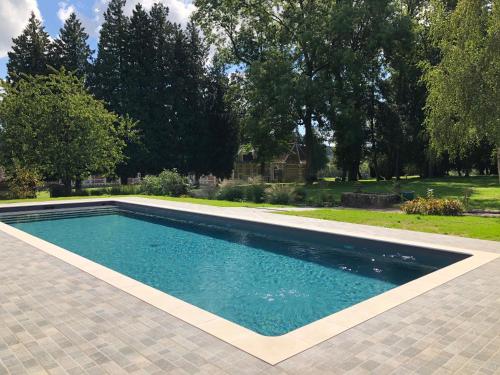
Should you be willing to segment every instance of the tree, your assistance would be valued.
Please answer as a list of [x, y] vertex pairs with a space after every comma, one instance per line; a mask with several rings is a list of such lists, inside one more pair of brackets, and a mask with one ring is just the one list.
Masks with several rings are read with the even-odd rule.
[[127, 51], [127, 31], [129, 23], [129, 19], [124, 15], [124, 7], [127, 0], [111, 0], [104, 15], [104, 21], [101, 28], [98, 46], [98, 54], [94, 67], [91, 87], [96, 97], [105, 101], [109, 109], [121, 115], [125, 115], [127, 107], [125, 86], [127, 69], [126, 63]]
[[213, 65], [207, 75], [206, 91], [203, 102], [204, 103], [202, 120], [204, 124], [204, 132], [198, 138], [199, 142], [198, 146], [198, 150], [193, 150], [198, 157], [198, 174], [204, 173], [206, 174], [211, 173], [216, 176], [222, 178], [230, 176], [234, 166], [234, 161], [238, 150], [239, 142], [239, 130], [237, 121], [231, 107], [226, 99], [226, 95], [228, 90], [228, 79], [223, 65], [219, 63], [216, 55], [213, 61]]
[[89, 72], [91, 66], [90, 61], [93, 53], [87, 42], [89, 37], [81, 23], [77, 18], [75, 13], [72, 13], [61, 28], [58, 36], [53, 43], [51, 62], [54, 68], [59, 69], [63, 67], [68, 71], [72, 71], [79, 77], [86, 77]]
[[[306, 148], [306, 180], [313, 180], [312, 165], [314, 134], [314, 127], [322, 125], [321, 113], [317, 110], [324, 102], [318, 74], [330, 64], [324, 50], [328, 48], [329, 41], [326, 34], [330, 26], [333, 2], [327, 1], [303, 1], [299, 2], [277, 1], [255, 1], [243, 2], [204, 0], [197, 0], [195, 4], [198, 10], [196, 16], [206, 35], [221, 48], [223, 54], [230, 55], [233, 62], [244, 65], [246, 85], [245, 93], [252, 115], [246, 117], [254, 134], [264, 137], [275, 137], [275, 134], [290, 134], [299, 126], [304, 127]], [[259, 147], [258, 140], [254, 139], [254, 146]], [[269, 150], [258, 150], [262, 155]]]
[[[174, 106], [174, 82], [177, 72], [174, 73], [175, 57], [175, 38], [180, 31], [178, 26], [168, 20], [168, 9], [160, 3], [155, 3], [149, 12], [151, 47], [151, 74], [149, 80], [149, 95], [147, 96], [148, 120], [140, 125], [144, 135], [144, 146], [147, 152], [144, 164], [141, 168], [142, 171], [156, 174], [165, 169], [177, 168], [178, 142], [177, 132], [174, 122], [175, 113]], [[179, 74], [183, 74], [182, 69]]]
[[8, 56], [9, 60], [7, 64], [8, 77], [9, 81], [16, 82], [22, 74], [36, 75], [48, 73], [49, 55], [51, 46], [49, 36], [41, 23], [32, 11], [28, 24], [23, 31], [21, 35], [13, 39], [12, 51], [8, 52]]
[[366, 119], [364, 104], [369, 70], [376, 66], [380, 75], [384, 67], [382, 63], [374, 64], [384, 58], [383, 47], [392, 36], [393, 9], [390, 1], [366, 2], [334, 2], [325, 0], [285, 1], [258, 1], [236, 2], [228, 0], [196, 0], [197, 11], [195, 16], [212, 42], [217, 44], [222, 54], [240, 66], [239, 92], [236, 96], [244, 106], [243, 129], [260, 156], [268, 160], [282, 152], [283, 146], [293, 139], [297, 130], [304, 133], [306, 160], [306, 180], [315, 180], [314, 166], [314, 149], [315, 135], [324, 131], [332, 131], [335, 139], [337, 159], [348, 179], [357, 179], [365, 136], [364, 130]]
[[500, 116], [498, 104], [500, 97], [499, 83], [500, 79], [499, 5], [495, 2], [491, 8], [490, 3], [482, 0], [459, 0], [455, 10], [448, 10], [443, 3], [437, 1], [433, 3], [433, 16], [431, 20], [431, 33], [433, 40], [441, 55], [441, 61], [435, 65], [429, 65], [424, 78], [429, 92], [426, 104], [426, 123], [431, 139], [432, 146], [441, 152], [448, 152], [453, 159], [465, 155], [470, 151], [471, 145], [477, 146], [485, 137], [497, 145], [497, 158], [500, 179]]
[[67, 194], [71, 192], [71, 181], [96, 172], [112, 176], [116, 164], [123, 160], [123, 149], [125, 145], [125, 137], [132, 132], [132, 123], [119, 117], [106, 109], [103, 103], [95, 99], [86, 91], [83, 81], [71, 73], [62, 70], [47, 76], [25, 76], [14, 84], [2, 83], [3, 92], [0, 102], [0, 161], [8, 170], [17, 166], [40, 172], [46, 178], [54, 178], [63, 180]]
[[189, 22], [185, 32], [178, 31], [174, 49], [174, 57], [172, 87], [174, 95], [173, 110], [175, 114], [173, 119], [178, 141], [177, 160], [179, 170], [185, 173], [192, 172], [199, 174], [205, 172], [203, 166], [205, 162], [199, 153], [200, 143], [207, 132], [206, 127], [207, 123], [203, 109], [204, 92], [206, 88], [206, 73], [204, 64], [208, 56], [208, 49], [200, 35], [194, 23]]

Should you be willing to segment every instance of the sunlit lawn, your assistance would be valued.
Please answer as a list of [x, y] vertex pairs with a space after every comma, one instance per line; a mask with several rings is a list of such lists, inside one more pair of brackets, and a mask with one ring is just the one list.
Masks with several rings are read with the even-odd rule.
[[319, 210], [284, 212], [282, 214], [353, 223], [402, 229], [425, 232], [454, 235], [482, 239], [500, 241], [500, 218], [463, 216], [442, 216], [410, 215], [399, 213], [376, 211], [371, 211], [356, 209], [319, 209]]
[[[402, 191], [415, 191], [416, 195], [425, 196], [428, 189], [433, 189], [435, 196], [443, 198], [455, 198], [462, 199], [465, 188], [472, 188], [472, 194], [470, 202], [470, 209], [487, 209], [500, 210], [500, 187], [497, 176], [475, 176], [473, 177], [452, 177], [429, 179], [412, 178], [400, 180]], [[347, 182], [335, 182], [331, 181], [327, 186], [314, 185], [308, 189], [311, 194], [317, 194], [322, 191], [327, 191], [334, 194], [336, 200], [340, 201], [341, 192], [354, 191], [353, 183]], [[393, 188], [393, 182], [389, 181], [361, 180], [360, 183], [363, 191], [370, 192], [391, 192]]]

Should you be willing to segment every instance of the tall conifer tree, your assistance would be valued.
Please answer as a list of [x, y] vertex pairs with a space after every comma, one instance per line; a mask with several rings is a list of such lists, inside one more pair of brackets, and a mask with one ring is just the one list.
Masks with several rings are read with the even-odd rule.
[[201, 37], [199, 32], [192, 20], [187, 26], [186, 31], [179, 35], [177, 39], [175, 57], [175, 102], [176, 123], [180, 140], [181, 148], [179, 154], [179, 168], [186, 172], [191, 172], [200, 170], [204, 162], [200, 157], [200, 153], [196, 151], [200, 140], [200, 135], [205, 133], [206, 120], [204, 119], [202, 101], [203, 101], [203, 93], [206, 86], [205, 77], [206, 73], [204, 64], [208, 56], [208, 49]]
[[174, 107], [174, 81], [176, 77], [174, 73], [174, 48], [176, 36], [179, 32], [179, 27], [168, 20], [168, 8], [158, 2], [151, 8], [150, 15], [152, 39], [153, 62], [151, 78], [150, 109], [150, 125], [147, 130], [152, 135], [148, 137], [149, 160], [151, 167], [156, 171], [166, 168], [178, 167], [176, 162], [178, 153], [178, 139], [174, 119], [175, 114]]
[[45, 30], [40, 20], [38, 20], [32, 11], [28, 24], [23, 31], [21, 35], [13, 39], [12, 51], [8, 52], [8, 56], [9, 60], [7, 64], [8, 78], [11, 81], [17, 81], [20, 74], [36, 75], [47, 74], [49, 70], [48, 66], [49, 62], [49, 54], [51, 46], [50, 42], [49, 35]]
[[107, 103], [109, 108], [117, 113], [122, 115], [126, 113], [126, 101], [125, 88], [127, 48], [127, 35], [129, 20], [124, 13], [124, 7], [127, 0], [111, 0], [104, 15], [104, 22], [101, 29], [97, 55], [92, 82], [93, 91], [98, 98], [103, 100]]
[[151, 78], [153, 60], [152, 49], [151, 30], [149, 16], [140, 3], [134, 8], [127, 31], [126, 45], [124, 94], [126, 98], [127, 105], [125, 109], [126, 113], [138, 122], [137, 128], [141, 135], [141, 142], [134, 144], [130, 144], [125, 151], [128, 161], [124, 164], [118, 167], [118, 173], [124, 178], [135, 175], [138, 171], [149, 173], [154, 172], [149, 169], [147, 146], [147, 142], [150, 135], [147, 131], [150, 121], [150, 113], [151, 109], [149, 103], [151, 96]]
[[89, 73], [90, 65], [90, 60], [92, 56], [92, 51], [87, 42], [89, 37], [81, 23], [77, 18], [75, 13], [72, 13], [66, 21], [61, 29], [58, 38], [53, 42], [54, 47], [52, 51], [52, 63], [55, 68], [59, 68], [64, 67], [66, 70], [74, 72], [77, 77], [84, 77]]

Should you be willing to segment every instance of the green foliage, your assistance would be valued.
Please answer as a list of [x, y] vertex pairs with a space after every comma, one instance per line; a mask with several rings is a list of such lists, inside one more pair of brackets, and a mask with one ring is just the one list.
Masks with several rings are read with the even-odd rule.
[[241, 117], [245, 140], [253, 144], [260, 161], [268, 161], [281, 153], [295, 137], [299, 125], [304, 132], [304, 141], [306, 148], [306, 177], [308, 181], [315, 179], [316, 171], [322, 167], [321, 154], [314, 154], [315, 138], [324, 131], [333, 131], [337, 145], [339, 163], [344, 170], [349, 170], [349, 179], [357, 179], [357, 169], [361, 161], [364, 138], [363, 126], [367, 122], [361, 109], [366, 101], [364, 95], [367, 89], [366, 77], [374, 67], [376, 75], [386, 75], [383, 48], [388, 45], [398, 21], [390, 1], [368, 2], [349, 3], [326, 1], [306, 1], [299, 3], [284, 1], [266, 1], [245, 3], [228, 0], [197, 0], [195, 18], [200, 24], [210, 41], [215, 43], [224, 57], [240, 67], [240, 72], [233, 77], [233, 86], [229, 95]]
[[266, 189], [266, 199], [269, 203], [274, 204], [281, 204], [286, 205], [292, 203], [294, 200], [294, 186], [287, 184], [274, 184]]
[[195, 24], [190, 21], [185, 29], [170, 21], [168, 8], [160, 2], [153, 4], [149, 12], [141, 4], [137, 4], [129, 17], [124, 13], [125, 0], [111, 0], [108, 5], [100, 34], [98, 53], [91, 81], [91, 87], [96, 96], [104, 100], [109, 108], [121, 115], [127, 114], [138, 122], [137, 128], [140, 133], [140, 142], [129, 143], [125, 151], [128, 160], [119, 166], [118, 172], [123, 179], [140, 173], [145, 174], [156, 174], [165, 169], [177, 168], [182, 174], [193, 173], [197, 175], [212, 173], [219, 177], [227, 177], [231, 172], [238, 144], [238, 128], [230, 107], [224, 99], [227, 88], [227, 78], [222, 65], [214, 63], [210, 68], [207, 62], [209, 48]]
[[473, 193], [474, 192], [472, 188], [465, 188], [463, 192], [463, 197], [462, 199], [465, 210], [468, 210], [470, 205], [470, 199]]
[[455, 235], [466, 237], [500, 241], [500, 219], [487, 217], [459, 216], [447, 216], [449, 217], [426, 215], [407, 215], [400, 213], [393, 213], [377, 211], [370, 211], [358, 209], [319, 209], [308, 211], [301, 211], [279, 212], [282, 214], [297, 216], [362, 224], [424, 232]]
[[427, 65], [425, 80], [429, 93], [426, 105], [426, 122], [433, 146], [441, 152], [447, 152], [453, 156], [461, 156], [484, 139], [488, 139], [498, 146], [500, 142], [500, 115], [498, 103], [500, 99], [499, 83], [500, 79], [500, 47], [498, 39], [499, 21], [500, 16], [497, 2], [490, 3], [483, 0], [459, 0], [454, 10], [447, 9], [441, 1], [436, 0], [432, 4], [434, 10], [431, 19], [431, 33], [432, 39], [441, 56], [439, 63], [435, 65]]
[[9, 60], [7, 64], [8, 76], [10, 81], [14, 82], [20, 79], [23, 74], [31, 75], [44, 74], [48, 74], [49, 54], [51, 49], [49, 35], [45, 30], [41, 23], [32, 12], [29, 20], [21, 35], [13, 39], [12, 51], [8, 52], [8, 56]]
[[0, 102], [0, 121], [3, 125], [0, 131], [0, 162], [9, 170], [13, 168], [12, 160], [16, 160], [25, 168], [38, 170], [44, 178], [62, 179], [68, 194], [71, 189], [71, 180], [97, 173], [107, 175], [113, 174], [116, 164], [123, 160], [124, 138], [133, 132], [133, 124], [128, 120], [119, 118], [114, 114], [105, 109], [103, 103], [94, 99], [85, 89], [82, 80], [62, 70], [47, 76], [26, 76], [12, 85], [1, 82], [1, 86], [5, 91]]
[[439, 215], [445, 215], [450, 216], [463, 214], [464, 210], [464, 206], [462, 202], [458, 200], [454, 199], [439, 199], [431, 197], [420, 197], [413, 200], [405, 202], [401, 207], [402, 211], [408, 214]]
[[335, 199], [335, 195], [331, 192], [326, 191], [322, 191], [318, 193], [320, 194], [315, 194], [311, 196], [306, 198], [305, 202], [307, 206], [322, 207], [332, 207], [336, 205], [338, 205], [338, 201]]
[[252, 202], [257, 203], [261, 203], [265, 202], [266, 196], [266, 188], [265, 184], [257, 182], [246, 186], [245, 189], [245, 196], [246, 200]]
[[294, 197], [294, 201], [300, 203], [305, 202], [307, 197], [307, 189], [302, 185], [295, 187], [293, 193]]
[[[51, 198], [55, 198], [68, 196], [72, 195], [66, 189], [64, 185], [56, 183], [54, 184], [49, 185], [49, 193]], [[79, 192], [77, 193], [81, 193], [83, 192]]]
[[13, 168], [10, 173], [10, 177], [8, 179], [8, 185], [9, 191], [13, 198], [23, 199], [30, 198], [36, 198], [37, 190], [41, 184], [40, 175], [36, 171], [26, 168], [15, 162]]
[[54, 68], [59, 69], [63, 67], [68, 71], [74, 72], [77, 77], [86, 77], [90, 70], [90, 61], [93, 52], [88, 45], [87, 41], [89, 37], [81, 23], [77, 18], [75, 13], [71, 13], [60, 30], [58, 38], [54, 39], [51, 55], [51, 64]]
[[236, 201], [240, 201], [240, 202], [245, 200], [245, 187], [241, 185], [237, 185], [228, 183], [221, 186], [220, 190], [219, 190], [217, 195], [217, 199], [221, 200]]
[[126, 96], [125, 91], [127, 55], [127, 29], [129, 21], [124, 12], [124, 7], [127, 0], [111, 0], [104, 15], [104, 21], [100, 30], [100, 35], [98, 45], [98, 53], [93, 70], [91, 82], [92, 89], [97, 98], [105, 101], [109, 109], [120, 115], [126, 115]]
[[147, 175], [142, 182], [142, 190], [144, 194], [153, 195], [161, 195], [177, 197], [186, 194], [188, 191], [188, 183], [186, 178], [181, 175], [174, 169], [170, 170], [164, 170], [157, 176]]

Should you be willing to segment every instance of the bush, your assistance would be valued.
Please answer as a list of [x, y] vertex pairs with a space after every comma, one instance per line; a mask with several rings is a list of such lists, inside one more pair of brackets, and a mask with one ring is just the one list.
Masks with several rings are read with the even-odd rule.
[[9, 191], [12, 197], [20, 199], [31, 198], [36, 198], [38, 188], [41, 184], [41, 180], [39, 174], [35, 171], [16, 165], [13, 172], [11, 176], [8, 180], [8, 185]]
[[109, 191], [109, 194], [114, 195], [127, 195], [140, 194], [141, 192], [141, 186], [139, 185], [120, 185], [116, 186], [112, 186]]
[[145, 177], [141, 185], [141, 191], [146, 194], [151, 195], [179, 196], [186, 194], [188, 190], [188, 183], [187, 179], [179, 174], [175, 168], [171, 170], [164, 170], [157, 176], [152, 176], [150, 175]]
[[227, 183], [222, 185], [217, 195], [217, 199], [221, 200], [236, 201], [241, 201], [245, 200], [245, 190], [244, 186], [239, 185], [235, 185], [232, 183]]
[[454, 199], [441, 199], [433, 198], [431, 193], [428, 197], [424, 198], [420, 197], [410, 201], [405, 202], [401, 207], [404, 212], [408, 214], [437, 215], [459, 215], [464, 212], [464, 206], [462, 202], [458, 200]]
[[212, 200], [217, 198], [217, 195], [219, 190], [217, 186], [213, 185], [208, 185], [206, 186], [202, 186], [196, 189], [191, 189], [189, 192], [189, 196], [195, 198], [204, 199], [208, 199]]
[[68, 195], [66, 192], [65, 186], [62, 184], [55, 183], [50, 185], [49, 186], [49, 193], [51, 198], [63, 197]]
[[266, 189], [266, 198], [269, 203], [276, 204], [288, 204], [294, 200], [294, 190], [293, 186], [285, 184], [275, 184], [270, 187]]
[[266, 197], [266, 187], [264, 184], [260, 183], [253, 183], [251, 184], [246, 186], [245, 191], [245, 199], [252, 202], [257, 203], [262, 203], [265, 201]]
[[110, 189], [108, 188], [94, 188], [96, 189], [92, 189], [86, 190], [89, 192], [90, 196], [96, 196], [109, 195], [110, 193]]
[[306, 199], [306, 204], [311, 206], [320, 207], [332, 207], [336, 205], [337, 203], [335, 200], [334, 194], [330, 192], [324, 191], [322, 191], [318, 194], [313, 196]]
[[307, 189], [303, 186], [297, 186], [299, 187], [295, 187], [293, 193], [293, 200], [298, 203], [302, 203], [306, 201], [307, 193]]

